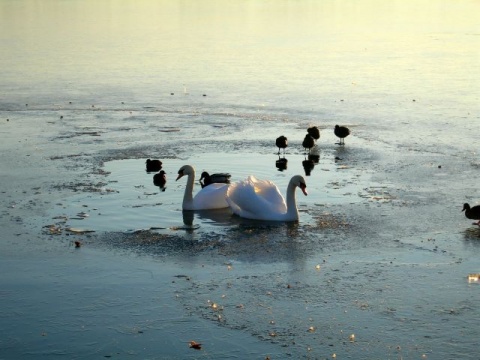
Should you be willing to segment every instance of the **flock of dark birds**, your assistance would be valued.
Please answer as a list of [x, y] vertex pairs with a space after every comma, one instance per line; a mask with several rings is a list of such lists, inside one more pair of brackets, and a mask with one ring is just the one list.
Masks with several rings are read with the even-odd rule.
[[[305, 150], [305, 155], [309, 155], [302, 163], [306, 175], [309, 176], [314, 167], [319, 161], [319, 154], [311, 150], [314, 149], [316, 143], [320, 138], [320, 131], [317, 126], [312, 126], [307, 129], [307, 133], [302, 142], [302, 146]], [[288, 138], [282, 135], [276, 139], [276, 145], [279, 149], [278, 152], [279, 158], [276, 162], [276, 166], [279, 171], [286, 170], [288, 161], [285, 157], [286, 148], [288, 147]], [[334, 129], [334, 133], [339, 139], [338, 145], [345, 145], [344, 138], [351, 134], [348, 127], [336, 125]], [[279, 157], [282, 152], [283, 154], [283, 158]]]
[[[167, 179], [166, 178], [166, 172], [162, 168], [163, 162], [157, 159], [146, 159], [146, 172], [149, 173], [156, 172], [153, 177], [153, 185], [160, 187], [161, 191], [165, 191]], [[231, 174], [227, 173], [217, 173], [210, 175], [208, 172], [204, 171], [201, 175], [199, 182], [202, 188], [214, 183], [230, 183]]]
[[[320, 139], [320, 132], [317, 126], [312, 126], [307, 129], [307, 133], [302, 143], [302, 145], [306, 152], [308, 151], [308, 156], [302, 164], [308, 176], [315, 163], [318, 163], [319, 155], [313, 154], [311, 152], [317, 140]], [[162, 168], [162, 162], [157, 159], [146, 159], [146, 172], [149, 173], [155, 172], [153, 179], [154, 185], [159, 187], [164, 192], [167, 184], [166, 173]], [[219, 183], [230, 184], [231, 175], [228, 173], [220, 173], [210, 174], [204, 171], [201, 175], [199, 182], [202, 188], [204, 188], [212, 184]], [[276, 161], [276, 167], [280, 170], [285, 170], [287, 167], [287, 161], [286, 157], [280, 158], [281, 151], [285, 155], [286, 148], [288, 147], [288, 138], [282, 135], [276, 139], [276, 145], [278, 149], [279, 160]], [[469, 203], [465, 203], [462, 210], [465, 214], [466, 218], [473, 220], [478, 220], [472, 224], [480, 226], [480, 205], [470, 207]], [[334, 133], [339, 139], [338, 145], [345, 145], [344, 139], [351, 133], [348, 127], [336, 125], [334, 129]]]
[[[320, 139], [320, 131], [317, 126], [312, 126], [307, 129], [307, 133], [302, 143], [303, 148], [310, 153], [311, 149], [314, 147], [317, 140]], [[345, 145], [344, 139], [350, 134], [350, 130], [348, 127], [336, 125], [334, 129], [334, 134], [340, 139], [338, 145]], [[276, 145], [279, 149], [278, 153], [279, 155], [283, 149], [283, 154], [285, 154], [285, 151], [288, 146], [288, 138], [282, 135], [276, 139]]]

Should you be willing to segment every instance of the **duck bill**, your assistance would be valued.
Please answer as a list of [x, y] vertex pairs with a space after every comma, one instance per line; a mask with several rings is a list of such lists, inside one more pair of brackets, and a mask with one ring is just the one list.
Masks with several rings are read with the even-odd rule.
[[309, 195], [308, 194], [306, 189], [306, 185], [304, 184], [300, 184], [300, 186], [299, 186], [305, 196]]

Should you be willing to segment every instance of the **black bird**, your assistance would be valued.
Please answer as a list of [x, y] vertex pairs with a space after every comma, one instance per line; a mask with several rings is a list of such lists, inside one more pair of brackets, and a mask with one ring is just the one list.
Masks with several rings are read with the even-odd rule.
[[334, 130], [334, 134], [338, 137], [340, 138], [339, 145], [344, 145], [344, 138], [347, 137], [350, 133], [350, 131], [347, 127], [343, 126], [336, 125]]
[[316, 142], [320, 137], [320, 131], [317, 126], [313, 126], [307, 129], [308, 134], [314, 138]]
[[478, 225], [480, 226], [480, 205], [479, 205], [472, 207], [467, 203], [465, 203], [462, 211], [465, 211], [465, 216], [469, 219], [475, 220], [479, 220], [476, 224], [475, 222], [474, 225]]
[[276, 139], [276, 145], [279, 149], [278, 154], [280, 154], [280, 149], [283, 149], [283, 153], [285, 154], [285, 150], [288, 145], [288, 142], [286, 137], [282, 135]]
[[165, 188], [166, 182], [166, 175], [165, 171], [161, 170], [161, 171], [153, 176], [153, 181], [154, 185], [159, 186], [162, 190]]
[[315, 141], [313, 137], [311, 135], [307, 134], [304, 139], [302, 143], [302, 147], [303, 146], [305, 150], [308, 149], [308, 153], [310, 153], [311, 149], [315, 145]]
[[229, 184], [231, 175], [228, 173], [215, 173], [210, 175], [209, 173], [204, 171], [201, 175], [199, 182], [200, 182], [202, 188], [209, 185], [213, 183], [224, 183]]
[[146, 162], [146, 171], [149, 172], [157, 172], [161, 170], [162, 166], [162, 162], [159, 160], [155, 160], [147, 159]]

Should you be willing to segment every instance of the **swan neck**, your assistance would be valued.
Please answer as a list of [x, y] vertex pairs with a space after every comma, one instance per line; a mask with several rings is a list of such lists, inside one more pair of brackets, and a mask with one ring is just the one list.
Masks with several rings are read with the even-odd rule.
[[296, 184], [295, 186], [292, 181], [288, 185], [286, 194], [287, 218], [292, 219], [298, 219], [298, 211], [296, 203], [296, 196], [295, 192], [296, 188]]
[[193, 191], [194, 183], [195, 173], [193, 173], [188, 174], [187, 182], [184, 195], [183, 204], [183, 208], [185, 209], [189, 209], [193, 204]]

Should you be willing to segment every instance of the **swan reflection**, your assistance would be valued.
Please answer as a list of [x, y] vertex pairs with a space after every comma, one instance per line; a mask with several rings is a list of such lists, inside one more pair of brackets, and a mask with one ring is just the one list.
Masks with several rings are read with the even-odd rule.
[[223, 208], [221, 209], [199, 210], [194, 211], [192, 210], [182, 210], [183, 221], [185, 225], [190, 227], [195, 228], [193, 223], [196, 216], [198, 220], [212, 224], [221, 224], [223, 225], [232, 223], [232, 211], [228, 208]]

